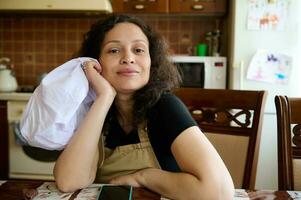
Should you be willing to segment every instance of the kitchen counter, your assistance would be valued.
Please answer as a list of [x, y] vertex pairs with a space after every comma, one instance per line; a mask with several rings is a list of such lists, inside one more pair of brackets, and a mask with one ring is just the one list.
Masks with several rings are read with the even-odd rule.
[[29, 93], [13, 92], [6, 92], [8, 93], [4, 92], [5, 93], [0, 92], [0, 100], [5, 100], [3, 101], [10, 100], [15, 100], [19, 101], [17, 100], [24, 101], [29, 100], [32, 94], [33, 93]]

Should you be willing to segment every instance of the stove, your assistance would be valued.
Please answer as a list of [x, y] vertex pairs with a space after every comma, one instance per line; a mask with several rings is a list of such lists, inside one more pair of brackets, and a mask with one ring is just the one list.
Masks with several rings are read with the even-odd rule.
[[23, 85], [19, 86], [16, 92], [25, 93], [33, 93], [35, 89], [37, 86], [27, 85]]

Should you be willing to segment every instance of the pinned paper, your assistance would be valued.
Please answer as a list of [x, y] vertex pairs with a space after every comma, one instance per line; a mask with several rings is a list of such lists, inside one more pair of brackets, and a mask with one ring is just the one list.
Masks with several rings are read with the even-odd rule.
[[253, 57], [248, 68], [247, 77], [247, 79], [251, 80], [260, 81], [271, 83], [282, 84], [287, 84], [289, 80], [291, 69], [292, 61], [292, 57], [284, 54], [266, 51], [264, 50], [260, 50], [256, 52], [256, 53]]
[[287, 22], [288, 8], [288, 1], [286, 0], [249, 0], [248, 3], [248, 9], [247, 26], [248, 30], [260, 30], [277, 31], [283, 31]]

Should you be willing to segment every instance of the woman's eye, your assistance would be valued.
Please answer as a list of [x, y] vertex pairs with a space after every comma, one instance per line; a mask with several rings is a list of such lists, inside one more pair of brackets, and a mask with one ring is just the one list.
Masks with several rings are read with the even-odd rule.
[[120, 51], [118, 49], [114, 48], [115, 49], [111, 49], [110, 48], [109, 53], [118, 53]]
[[144, 51], [144, 49], [140, 48], [135, 49], [135, 52], [138, 53], [143, 53]]

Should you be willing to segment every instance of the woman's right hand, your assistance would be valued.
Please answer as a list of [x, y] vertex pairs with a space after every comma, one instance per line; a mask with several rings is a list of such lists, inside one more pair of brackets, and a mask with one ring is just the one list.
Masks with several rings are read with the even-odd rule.
[[94, 90], [96, 94], [96, 96], [98, 96], [102, 94], [111, 94], [115, 96], [116, 95], [116, 91], [115, 90], [109, 82], [101, 75], [102, 69], [101, 65], [98, 63], [94, 61], [87, 61], [83, 63], [83, 69], [89, 82]]

